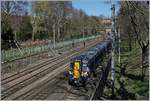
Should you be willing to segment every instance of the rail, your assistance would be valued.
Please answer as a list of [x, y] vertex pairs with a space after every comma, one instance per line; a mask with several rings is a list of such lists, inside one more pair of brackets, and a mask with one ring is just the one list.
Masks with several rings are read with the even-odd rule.
[[[3, 90], [2, 93], [3, 93], [2, 97], [3, 99], [8, 97], [14, 94], [19, 91], [20, 91], [20, 89], [25, 87], [25, 88], [31, 84], [39, 80], [41, 80], [41, 79], [46, 77], [47, 78], [49, 74], [54, 73], [51, 71], [55, 71], [56, 68], [58, 73], [59, 72], [63, 70], [63, 69], [60, 67], [64, 64], [73, 56], [74, 56], [87, 49], [95, 45], [96, 43], [97, 42], [92, 42], [91, 46], [90, 43], [88, 43], [86, 48], [80, 49], [72, 54], [72, 52], [69, 56], [69, 53], [66, 58], [65, 56], [62, 60], [61, 58], [56, 60], [59, 60], [56, 62], [57, 61], [50, 63], [52, 64], [45, 64], [45, 62], [43, 67], [43, 65], [41, 66], [36, 70], [35, 69], [30, 71], [31, 70], [27, 71], [29, 72], [23, 71], [27, 73], [22, 73], [21, 72], [22, 76], [19, 76], [19, 77], [18, 79], [16, 78], [17, 76], [15, 77], [16, 79], [15, 80], [13, 79], [9, 82], [4, 82], [8, 84], [1, 85], [5, 87], [8, 85], [10, 85], [10, 86]], [[44, 81], [40, 82], [42, 83], [45, 82], [45, 78]], [[35, 86], [35, 87], [39, 84], [37, 84], [33, 86]], [[29, 90], [32, 88], [28, 89], [27, 87], [27, 90]], [[24, 74], [28, 74], [27, 75], [23, 75]], [[51, 77], [52, 77], [51, 75], [48, 79]], [[37, 67], [38, 66], [34, 67], [37, 68]], [[37, 79], [38, 76], [38, 80]], [[19, 94], [21, 94], [20, 92]], [[15, 94], [14, 96], [16, 96]]]
[[93, 93], [90, 99], [91, 100], [95, 100], [100, 99], [101, 95], [102, 97], [103, 92], [107, 79], [111, 65], [111, 58], [110, 58], [107, 65], [105, 69], [103, 70], [102, 75], [99, 80], [99, 81], [96, 86], [96, 88], [95, 88]]

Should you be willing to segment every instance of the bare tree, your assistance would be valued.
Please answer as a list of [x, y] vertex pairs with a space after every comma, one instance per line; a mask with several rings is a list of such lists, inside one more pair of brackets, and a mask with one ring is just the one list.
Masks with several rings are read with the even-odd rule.
[[144, 78], [145, 74], [145, 73], [148, 67], [148, 57], [149, 39], [148, 34], [149, 36], [149, 14], [148, 7], [149, 9], [147, 2], [143, 1], [124, 1], [126, 2], [121, 2], [120, 17], [120, 25], [122, 32], [125, 36], [126, 32], [128, 36], [129, 44], [130, 48], [131, 48], [133, 40], [135, 40], [137, 42], [141, 49], [142, 53], [142, 74]]
[[[136, 36], [137, 41], [141, 48], [142, 52], [142, 74], [144, 78], [146, 70], [148, 67], [148, 52], [149, 40], [148, 36], [149, 32], [149, 25], [148, 25], [149, 23], [148, 18], [149, 18], [148, 14], [148, 10], [146, 6], [149, 6], [146, 4], [143, 3], [145, 2], [132, 2], [128, 1], [130, 2], [126, 2], [128, 6], [129, 9], [133, 9], [132, 10], [134, 9], [134, 12], [132, 12], [132, 16], [130, 13], [130, 17], [131, 21], [134, 31], [134, 33]], [[131, 10], [130, 11], [131, 14]]]
[[38, 1], [33, 1], [32, 4], [32, 9], [31, 22], [33, 30], [32, 33], [32, 39], [34, 42], [35, 38], [35, 33], [36, 35], [39, 31], [39, 33], [42, 31], [46, 31], [44, 32], [48, 31], [48, 28], [46, 28], [46, 23], [47, 25], [46, 20], [50, 14], [50, 10], [51, 11], [49, 7], [49, 2], [47, 1], [42, 1], [44, 2]]
[[25, 15], [27, 12], [27, 8], [28, 2], [26, 1], [2, 1], [1, 4], [1, 8], [2, 12], [3, 12], [9, 15]]
[[[12, 40], [14, 40], [14, 32], [15, 34], [15, 39], [16, 37], [16, 32], [18, 32], [20, 28], [21, 20], [22, 19], [18, 19], [18, 17], [21, 18], [18, 16], [23, 16], [27, 14], [28, 11], [27, 10], [28, 2], [26, 1], [1, 1], [1, 15], [2, 21], [1, 19], [2, 31], [2, 40], [3, 40], [7, 41], [3, 43], [6, 44], [8, 43], [7, 40], [11, 40], [13, 42], [10, 43], [14, 42]], [[14, 22], [15, 21], [17, 22]]]

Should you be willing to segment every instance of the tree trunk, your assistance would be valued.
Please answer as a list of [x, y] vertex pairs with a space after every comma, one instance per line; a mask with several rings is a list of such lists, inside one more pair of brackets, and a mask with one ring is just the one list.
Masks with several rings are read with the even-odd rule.
[[35, 32], [33, 28], [32, 35], [32, 41], [34, 41], [35, 40], [34, 35], [35, 37]]
[[57, 39], [59, 42], [60, 38], [60, 27], [58, 25], [57, 32]]
[[131, 38], [129, 38], [129, 51], [133, 50], [132, 49]]
[[56, 28], [54, 23], [53, 26], [53, 44], [55, 49], [55, 28]]
[[134, 39], [135, 48], [137, 48], [137, 46], [136, 39]]
[[148, 53], [149, 47], [144, 46], [142, 49], [142, 76], [143, 78], [149, 73], [145, 72], [149, 70], [147, 70], [148, 68], [148, 61], [149, 51]]

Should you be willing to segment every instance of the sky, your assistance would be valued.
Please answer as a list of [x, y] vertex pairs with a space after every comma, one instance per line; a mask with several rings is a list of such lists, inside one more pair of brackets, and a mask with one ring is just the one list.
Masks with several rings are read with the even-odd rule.
[[[103, 15], [107, 17], [111, 17], [111, 4], [110, 3], [106, 3], [106, 1], [111, 1], [109, 0], [72, 0], [73, 7], [78, 8], [76, 9], [81, 9], [87, 13], [87, 14], [91, 16], [92, 15], [96, 16]], [[118, 6], [117, 9], [118, 11]], [[115, 0], [111, 0], [113, 1]]]
[[[72, 2], [73, 7], [77, 9], [81, 9], [85, 12], [90, 16], [93, 15], [93, 16], [97, 16], [102, 15], [107, 17], [111, 17], [111, 3], [105, 3], [107, 2], [111, 0], [75, 0], [71, 0]], [[31, 14], [31, 4], [28, 9]], [[116, 5], [116, 10], [117, 8], [116, 13], [117, 11], [119, 8], [119, 7], [120, 6]], [[112, 0], [110, 1], [114, 1], [112, 2], [115, 3], [115, 5], [117, 0]]]

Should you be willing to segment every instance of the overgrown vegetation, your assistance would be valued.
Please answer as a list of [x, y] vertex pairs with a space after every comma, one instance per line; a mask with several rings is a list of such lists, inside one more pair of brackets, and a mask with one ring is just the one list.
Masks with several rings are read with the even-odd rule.
[[[113, 97], [112, 94], [111, 88], [106, 87], [104, 93], [103, 97], [106, 99], [125, 100], [148, 100], [149, 98], [149, 80], [148, 76], [147, 79], [143, 80], [141, 71], [142, 69], [141, 64], [142, 66], [141, 57], [141, 50], [138, 48], [136, 48], [131, 51], [121, 53], [121, 63], [120, 67], [117, 63], [115, 66], [115, 92]], [[118, 60], [117, 55], [116, 54], [115, 60], [116, 58], [116, 64]], [[111, 72], [110, 74], [109, 79], [111, 79]]]
[[[117, 16], [118, 17], [117, 22], [117, 26], [119, 30], [121, 42], [120, 45], [121, 50], [120, 59], [120, 63], [119, 65], [118, 56], [119, 55], [116, 51], [115, 60], [115, 78], [114, 89], [115, 91], [113, 96], [111, 88], [107, 87], [106, 87], [103, 98], [108, 99], [129, 100], [148, 100], [149, 98], [149, 80], [148, 61], [149, 51], [148, 53], [149, 45], [149, 31], [148, 33], [149, 27], [148, 28], [149, 20], [148, 22], [149, 17], [149, 13], [148, 10], [149, 2], [147, 1], [121, 1], [120, 3], [119, 1], [120, 8], [119, 12]], [[111, 71], [110, 74], [109, 79], [111, 79]]]
[[121, 40], [126, 42], [126, 45], [127, 43], [129, 47], [129, 51], [132, 51], [132, 49], [136, 48], [137, 44], [138, 45], [140, 50], [141, 50], [142, 54], [141, 59], [142, 57], [142, 75], [144, 79], [146, 72], [148, 69], [148, 61], [149, 51], [148, 53], [149, 45], [149, 26], [148, 28], [149, 24], [149, 2], [147, 1], [122, 1], [124, 2], [120, 2], [120, 9], [119, 11], [117, 25], [120, 30], [121, 38]]
[[9, 41], [10, 40], [25, 41], [30, 40], [35, 41], [36, 39], [43, 40], [47, 39], [49, 40], [53, 40], [55, 44], [55, 41], [53, 38], [57, 39], [56, 40], [56, 42], [61, 41], [66, 39], [79, 38], [99, 34], [102, 30], [104, 34], [105, 32], [105, 27], [110, 27], [111, 23], [111, 21], [103, 16], [88, 16], [85, 12], [80, 9], [77, 9], [72, 6], [72, 1], [2, 1], [1, 4], [1, 13], [2, 21], [1, 19], [2, 25], [2, 49], [9, 48], [13, 45], [8, 45]]

